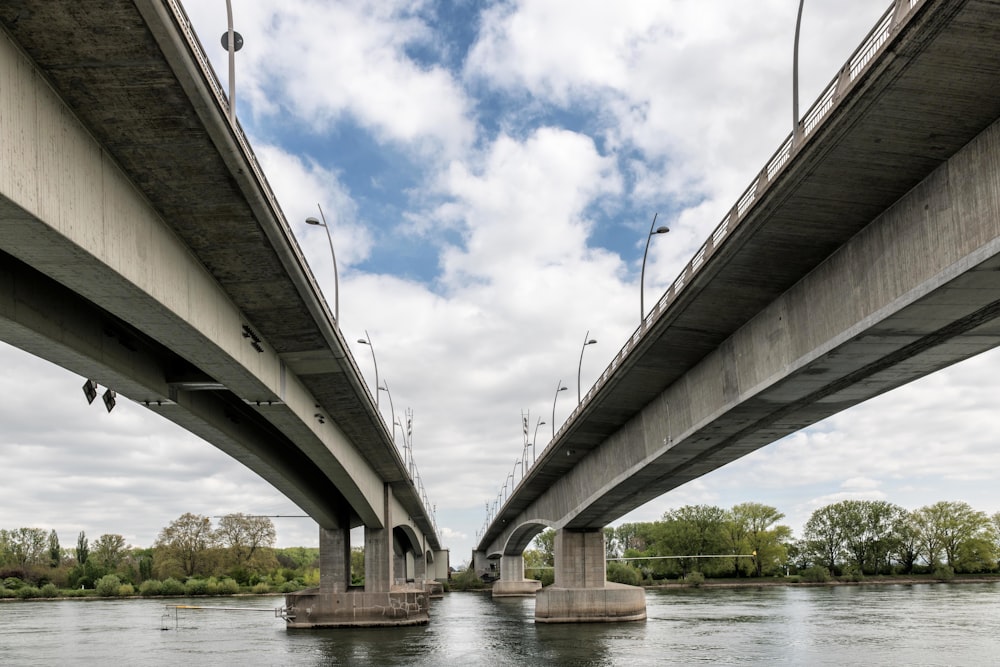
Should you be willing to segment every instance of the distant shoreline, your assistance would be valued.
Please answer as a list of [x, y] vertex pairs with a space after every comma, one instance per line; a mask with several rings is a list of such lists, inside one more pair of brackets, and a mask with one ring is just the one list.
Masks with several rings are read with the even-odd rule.
[[696, 584], [680, 581], [642, 586], [647, 589], [723, 588], [796, 587], [862, 586], [869, 585], [891, 585], [988, 583], [1000, 583], [1000, 575], [957, 576], [947, 579], [936, 578], [931, 575], [908, 575], [904, 576], [874, 575], [855, 580], [833, 579], [823, 582], [794, 581], [784, 578], [732, 580], [709, 580]]

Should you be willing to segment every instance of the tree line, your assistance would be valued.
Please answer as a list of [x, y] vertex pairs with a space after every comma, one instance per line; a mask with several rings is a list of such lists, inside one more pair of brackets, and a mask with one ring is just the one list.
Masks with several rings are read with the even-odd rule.
[[75, 547], [63, 548], [55, 530], [25, 527], [9, 530], [0, 528], [0, 597], [33, 597], [43, 592], [103, 590], [103, 594], [117, 595], [144, 594], [230, 594], [246, 590], [258, 592], [287, 592], [319, 584], [319, 553], [317, 548], [275, 548], [276, 532], [270, 518], [238, 513], [225, 515], [214, 525], [209, 517], [186, 512], [161, 530], [151, 548], [129, 546], [122, 535], [106, 533], [91, 541], [83, 530], [78, 534]]
[[[623, 524], [605, 529], [608, 580], [634, 584], [689, 577], [764, 577], [794, 575], [822, 581], [832, 576], [859, 578], [868, 575], [931, 573], [943, 578], [959, 573], [997, 572], [1000, 553], [1000, 512], [991, 517], [963, 502], [943, 501], [911, 511], [886, 501], [846, 500], [816, 510], [804, 526], [802, 537], [797, 539], [789, 526], [780, 523], [785, 515], [774, 507], [749, 501], [727, 509], [709, 505], [689, 505], [666, 512], [659, 521]], [[554, 530], [539, 534], [524, 555], [526, 572], [546, 583], [552, 576]]]

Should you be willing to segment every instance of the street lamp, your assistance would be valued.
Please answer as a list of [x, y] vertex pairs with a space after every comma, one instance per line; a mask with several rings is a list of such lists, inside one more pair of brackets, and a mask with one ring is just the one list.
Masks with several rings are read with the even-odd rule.
[[317, 204], [319, 210], [322, 218], [322, 222], [314, 217], [309, 217], [304, 221], [308, 224], [323, 227], [326, 231], [328, 238], [333, 264], [335, 287], [334, 295], [335, 301], [335, 310], [334, 314], [335, 320], [335, 324], [339, 330], [339, 282], [337, 264], [334, 248], [332, 241], [332, 236], [321, 207]]
[[227, 18], [227, 31], [222, 35], [221, 42], [223, 48], [227, 50], [228, 54], [229, 74], [229, 115], [231, 123], [235, 123], [235, 52], [241, 49], [243, 45], [243, 39], [242, 35], [233, 29], [233, 18], [231, 0], [226, 0]]
[[[360, 344], [367, 345], [371, 350], [375, 374], [375, 385], [378, 390], [380, 388], [379, 381], [376, 357], [375, 358], [374, 348], [367, 330], [365, 330], [365, 338], [356, 340]], [[379, 395], [377, 390], [376, 393], [376, 407], [379, 408]]]
[[598, 343], [596, 339], [589, 339], [589, 329], [585, 336], [581, 351], [578, 367], [578, 405], [582, 402], [581, 395], [581, 378], [582, 360], [584, 351], [587, 346]]
[[386, 392], [389, 398], [390, 402], [391, 417], [393, 426], [393, 430], [392, 439], [395, 445], [395, 431], [396, 423], [393, 404], [388, 386], [387, 381], [383, 381], [384, 386], [379, 386], [378, 389]]
[[552, 418], [552, 437], [554, 440], [555, 432], [555, 411], [556, 401], [560, 392], [565, 390], [568, 388], [562, 386], [561, 379], [557, 385], [553, 403]]
[[798, 8], [794, 37], [793, 50], [793, 142], [797, 132], [799, 120], [798, 107], [798, 50], [800, 29], [804, 0], [800, 0]]
[[538, 428], [542, 425], [546, 423], [539, 417], [534, 433], [531, 445], [532, 445], [532, 465], [534, 465], [536, 458], [535, 451], [535, 442], [537, 438], [537, 434]]
[[654, 229], [655, 223], [658, 213], [654, 213], [654, 217], [651, 225], [649, 234], [647, 236], [643, 258], [640, 281], [640, 327], [645, 320], [644, 301], [644, 274], [649, 245], [651, 237], [655, 234], [663, 234], [669, 232], [669, 228], [664, 226]]

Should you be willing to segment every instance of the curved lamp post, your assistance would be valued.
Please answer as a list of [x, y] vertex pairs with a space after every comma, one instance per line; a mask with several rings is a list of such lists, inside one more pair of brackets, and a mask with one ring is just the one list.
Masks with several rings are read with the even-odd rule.
[[385, 391], [389, 397], [393, 432], [392, 434], [393, 444], [395, 444], [395, 435], [396, 423], [393, 404], [388, 386], [387, 381], [383, 381], [384, 386], [380, 386], [377, 388], [381, 391]]
[[339, 330], [339, 282], [337, 264], [332, 237], [329, 226], [327, 223], [321, 207], [317, 204], [322, 220], [319, 220], [314, 217], [309, 217], [304, 221], [308, 224], [323, 227], [326, 231], [328, 238], [333, 264], [335, 286], [334, 293], [334, 311], [335, 325]]
[[375, 358], [374, 348], [367, 330], [365, 330], [365, 338], [356, 340], [360, 344], [367, 345], [371, 350], [375, 374], [375, 384], [377, 389], [376, 394], [376, 407], [379, 408], [379, 396], [378, 389], [380, 389], [379, 380], [376, 357]]
[[546, 423], [539, 417], [534, 433], [531, 445], [532, 447], [532, 465], [534, 465], [536, 458], [535, 441], [536, 443], [538, 428], [542, 425]]
[[229, 116], [231, 123], [235, 123], [235, 52], [241, 49], [243, 45], [243, 37], [233, 29], [233, 18], [231, 0], [226, 0], [227, 18], [227, 30], [222, 36], [221, 41], [223, 48], [227, 50], [228, 54], [229, 78]]
[[640, 281], [640, 327], [643, 323], [645, 318], [644, 303], [644, 275], [650, 240], [654, 234], [663, 234], [669, 232], [669, 228], [664, 226], [654, 229], [655, 224], [658, 213], [655, 213], [646, 241], [642, 265]]
[[800, 0], [798, 9], [794, 36], [793, 53], [793, 139], [797, 132], [799, 120], [798, 105], [798, 50], [801, 20], [803, 8], [804, 0]]
[[597, 339], [589, 339], [589, 329], [585, 336], [581, 350], [578, 368], [578, 405], [582, 402], [581, 395], [581, 380], [582, 360], [584, 351], [588, 345], [597, 344]]
[[553, 403], [552, 418], [552, 437], [554, 440], [555, 432], [555, 407], [559, 392], [567, 390], [567, 387], [562, 386], [561, 379], [557, 385], [557, 387]]

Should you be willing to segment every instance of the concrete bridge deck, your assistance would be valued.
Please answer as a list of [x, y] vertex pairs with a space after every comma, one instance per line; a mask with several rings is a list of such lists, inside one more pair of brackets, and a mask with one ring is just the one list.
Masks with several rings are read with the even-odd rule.
[[[988, 0], [904, 0], [895, 4], [758, 176], [545, 450], [485, 529], [478, 546], [483, 552], [517, 554], [545, 524], [568, 529], [594, 530], [675, 487], [836, 412], [1000, 343], [993, 321], [999, 291], [990, 257], [996, 234], [992, 200], [997, 171], [992, 124], [1000, 115], [1000, 90], [994, 85], [1000, 66], [1000, 3]], [[805, 282], [827, 271], [832, 282], [803, 291]], [[849, 325], [839, 320], [846, 310], [856, 310]], [[829, 323], [827, 334], [817, 334], [814, 323]]]

